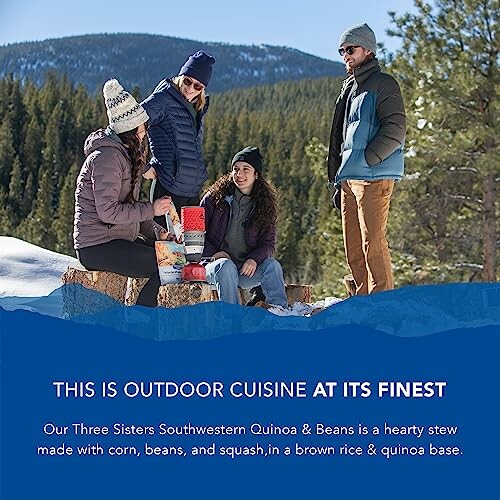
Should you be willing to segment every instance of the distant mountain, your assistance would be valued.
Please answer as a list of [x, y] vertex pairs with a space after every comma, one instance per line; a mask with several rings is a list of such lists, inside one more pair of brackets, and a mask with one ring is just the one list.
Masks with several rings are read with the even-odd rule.
[[142, 34], [101, 34], [68, 37], [37, 42], [16, 43], [0, 47], [0, 78], [12, 73], [16, 78], [27, 78], [41, 85], [47, 71], [51, 70], [68, 75], [73, 82], [82, 83], [92, 92], [102, 88], [103, 83], [110, 77], [117, 77], [127, 89], [138, 85], [143, 94], [149, 93], [162, 78], [176, 75], [179, 68], [189, 55], [200, 49], [212, 54], [217, 59], [210, 87], [211, 92], [291, 80], [329, 76], [339, 76], [344, 74], [343, 64], [324, 59], [289, 48], [265, 45], [255, 46], [233, 45], [221, 43], [207, 43], [165, 36]]

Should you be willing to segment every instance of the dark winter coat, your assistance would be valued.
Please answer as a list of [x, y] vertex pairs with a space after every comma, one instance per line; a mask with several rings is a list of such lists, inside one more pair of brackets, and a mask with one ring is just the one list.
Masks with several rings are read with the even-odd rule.
[[329, 180], [338, 183], [348, 179], [369, 180], [390, 179], [401, 180], [404, 170], [404, 160], [403, 149], [406, 130], [406, 121], [403, 100], [399, 86], [395, 79], [389, 75], [381, 72], [377, 60], [373, 59], [355, 70], [353, 75], [346, 79], [336, 103], [331, 133], [328, 162], [328, 172]]
[[[153, 221], [153, 205], [148, 202], [128, 203], [126, 199], [131, 189], [132, 183], [132, 165], [126, 148], [120, 141], [112, 139], [113, 134], [102, 129], [90, 134], [85, 142], [84, 151], [86, 158], [81, 168], [77, 181], [75, 195], [74, 248], [78, 249], [96, 245], [118, 239], [134, 241], [140, 233], [151, 236]], [[134, 191], [134, 199], [138, 198], [140, 190], [140, 182], [137, 182]]]
[[[206, 228], [205, 243], [203, 257], [212, 257], [216, 252], [220, 251], [227, 231], [231, 213], [231, 207], [234, 197], [232, 194], [225, 197], [225, 201], [222, 207], [216, 207], [209, 191], [203, 198], [200, 205], [205, 207], [205, 214]], [[248, 252], [247, 259], [253, 259], [258, 264], [262, 263], [265, 259], [272, 256], [275, 250], [276, 236], [276, 229], [273, 225], [262, 229], [252, 223], [253, 209], [244, 223], [245, 227], [246, 242], [248, 247]]]
[[196, 119], [189, 107], [193, 105], [188, 103], [174, 84], [168, 79], [160, 82], [154, 91], [142, 104], [149, 116], [149, 135], [151, 150], [153, 157], [151, 165], [155, 168], [159, 182], [169, 192], [178, 196], [187, 197], [195, 197], [199, 195], [202, 186], [208, 176], [203, 157], [202, 145], [203, 139], [203, 117], [208, 108], [208, 96], [204, 109], [196, 114]]

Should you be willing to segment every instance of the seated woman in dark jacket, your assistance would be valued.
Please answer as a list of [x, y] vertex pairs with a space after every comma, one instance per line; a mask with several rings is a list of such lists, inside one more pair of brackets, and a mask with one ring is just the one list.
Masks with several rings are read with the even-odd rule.
[[[201, 50], [189, 57], [179, 71], [179, 75], [171, 79], [165, 79], [160, 82], [152, 93], [142, 104], [150, 118], [149, 139], [153, 157], [148, 175], [157, 177], [153, 192], [153, 200], [168, 194], [179, 213], [182, 206], [198, 206], [200, 199], [200, 191], [207, 178], [207, 172], [203, 157], [202, 143], [203, 139], [203, 118], [208, 109], [209, 101], [204, 91], [210, 80], [215, 59]], [[165, 225], [164, 218], [157, 218], [157, 222]]]
[[150, 277], [138, 297], [137, 304], [156, 307], [160, 282], [154, 246], [144, 244], [145, 239], [139, 239], [139, 232], [150, 239], [166, 239], [171, 236], [153, 221], [153, 216], [163, 215], [169, 210], [170, 198], [161, 198], [152, 203], [138, 201], [141, 175], [145, 169], [146, 155], [144, 145], [148, 115], [140, 104], [115, 80], [108, 80], [104, 86], [103, 91], [110, 126], [91, 133], [85, 142], [84, 150], [86, 157], [77, 180], [75, 196], [74, 244], [78, 258], [87, 269], [113, 272], [132, 277]]
[[276, 191], [273, 185], [262, 177], [262, 157], [257, 147], [247, 147], [235, 155], [232, 161], [232, 170], [214, 183], [203, 198], [200, 205], [205, 207], [206, 232], [205, 239], [204, 256], [214, 259], [206, 265], [207, 282], [216, 285], [220, 300], [235, 304], [239, 303], [238, 287], [248, 289], [261, 285], [266, 301], [271, 304], [288, 307], [282, 269], [280, 263], [271, 257], [275, 250], [277, 209]]

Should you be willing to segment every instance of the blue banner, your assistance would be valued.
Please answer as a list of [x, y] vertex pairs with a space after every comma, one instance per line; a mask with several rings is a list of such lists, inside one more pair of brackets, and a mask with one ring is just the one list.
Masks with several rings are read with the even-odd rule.
[[459, 284], [404, 288], [367, 297], [353, 297], [309, 318], [277, 317], [264, 310], [212, 303], [176, 309], [126, 308], [105, 300], [99, 313], [64, 320], [22, 310], [0, 310], [1, 412], [1, 496], [2, 500], [106, 498], [238, 498], [398, 498], [494, 498], [498, 493], [499, 406], [500, 284]]

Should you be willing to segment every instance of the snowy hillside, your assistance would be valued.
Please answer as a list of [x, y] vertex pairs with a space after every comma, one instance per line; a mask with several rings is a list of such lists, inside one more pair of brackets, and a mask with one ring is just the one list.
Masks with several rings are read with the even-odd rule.
[[[10, 310], [17, 309], [25, 309], [44, 314], [58, 317], [62, 317], [62, 300], [60, 290], [62, 285], [61, 276], [69, 265], [81, 267], [77, 259], [51, 251], [12, 237], [0, 236], [0, 307]], [[276, 307], [268, 310], [276, 315], [289, 316], [306, 316], [316, 309], [321, 309], [334, 304], [341, 299], [327, 298], [314, 304], [297, 304], [287, 310]]]
[[61, 287], [61, 276], [69, 264], [75, 264], [79, 262], [74, 258], [44, 249], [16, 238], [4, 236], [0, 236], [0, 306], [6, 309], [26, 309], [57, 317], [62, 316], [62, 304], [60, 292], [55, 291]]
[[14, 296], [21, 297], [38, 297], [50, 294], [54, 290], [62, 285], [61, 276], [69, 264], [75, 264], [79, 261], [74, 258], [41, 248], [37, 246], [16, 238], [4, 236], [0, 236], [0, 297]]

